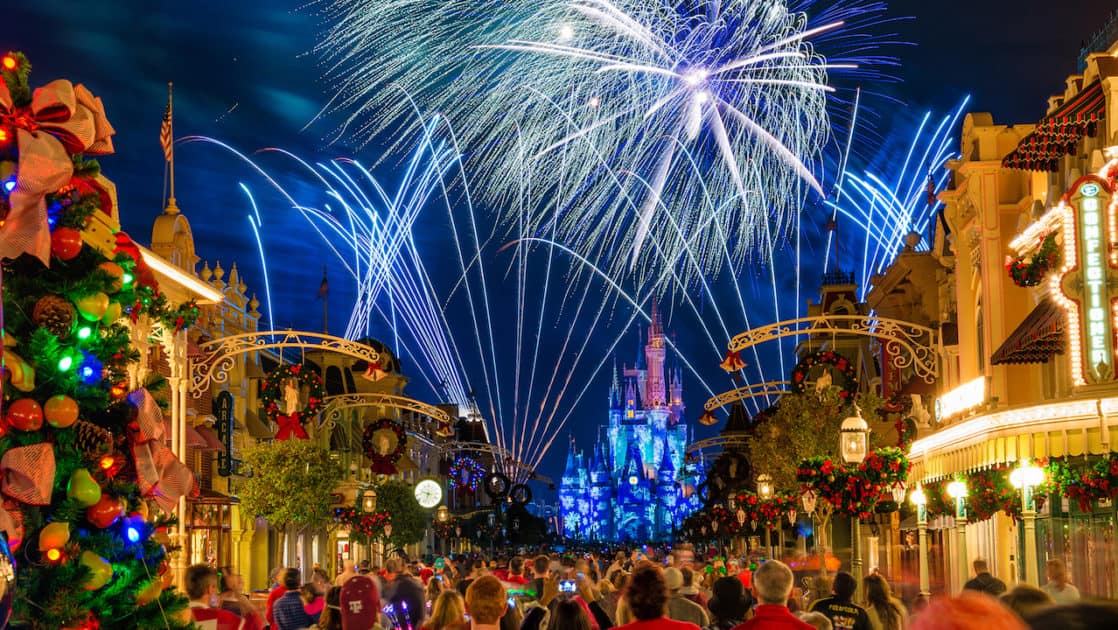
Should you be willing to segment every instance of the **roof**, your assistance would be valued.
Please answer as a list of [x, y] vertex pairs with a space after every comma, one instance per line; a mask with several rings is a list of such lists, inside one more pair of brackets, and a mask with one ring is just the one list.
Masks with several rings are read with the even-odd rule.
[[1033, 171], [1056, 171], [1059, 158], [1072, 153], [1080, 140], [1085, 136], [1094, 136], [1097, 130], [1097, 124], [1102, 121], [1105, 113], [1106, 98], [1101, 81], [1096, 80], [1073, 96], [1053, 112], [1040, 120], [1035, 130], [1020, 141], [1017, 148], [1003, 159], [1002, 164], [1008, 168]]
[[1067, 343], [1066, 326], [1066, 311], [1049, 297], [1040, 302], [992, 355], [991, 361], [993, 365], [1030, 363], [1045, 363], [1055, 354], [1063, 354]]

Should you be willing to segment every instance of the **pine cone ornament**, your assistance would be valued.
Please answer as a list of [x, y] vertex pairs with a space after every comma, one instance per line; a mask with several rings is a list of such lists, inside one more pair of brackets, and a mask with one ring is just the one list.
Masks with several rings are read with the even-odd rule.
[[33, 307], [32, 318], [36, 324], [45, 328], [60, 339], [68, 338], [76, 316], [76, 311], [73, 305], [66, 299], [56, 295], [48, 295], [39, 299]]
[[77, 432], [76, 445], [89, 461], [112, 451], [113, 436], [111, 432], [91, 422], [80, 420], [72, 426]]

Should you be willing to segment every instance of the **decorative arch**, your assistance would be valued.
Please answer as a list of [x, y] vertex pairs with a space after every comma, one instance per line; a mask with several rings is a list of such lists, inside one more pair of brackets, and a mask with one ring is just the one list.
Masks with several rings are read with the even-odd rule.
[[707, 411], [712, 411], [719, 407], [723, 407], [742, 400], [764, 397], [779, 397], [789, 392], [789, 381], [770, 381], [762, 383], [749, 384], [717, 395], [707, 400], [703, 407]]
[[936, 330], [906, 321], [869, 315], [824, 315], [787, 320], [751, 329], [732, 338], [728, 344], [728, 351], [738, 352], [764, 342], [792, 336], [816, 336], [825, 335], [840, 336], [855, 335], [873, 338], [881, 342], [891, 357], [892, 367], [899, 369], [912, 368], [914, 374], [920, 377], [927, 383], [934, 383], [939, 375], [940, 336]]

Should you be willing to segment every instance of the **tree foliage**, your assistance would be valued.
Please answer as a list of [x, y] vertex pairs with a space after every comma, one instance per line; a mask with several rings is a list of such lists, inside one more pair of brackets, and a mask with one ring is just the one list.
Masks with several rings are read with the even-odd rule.
[[[844, 419], [854, 414], [854, 405], [839, 397], [840, 387], [831, 386], [819, 392], [810, 390], [799, 394], [784, 394], [777, 406], [756, 429], [750, 441], [750, 457], [754, 473], [771, 475], [776, 490], [798, 491], [800, 486], [796, 480], [796, 470], [800, 462], [808, 457], [823, 455], [837, 456], [839, 430]], [[881, 407], [882, 399], [874, 393], [859, 393], [856, 399], [862, 414], [870, 428], [869, 450], [895, 444], [895, 430], [891, 424], [882, 420], [877, 410]]]
[[420, 542], [424, 538], [427, 522], [427, 513], [416, 501], [412, 487], [397, 481], [390, 481], [377, 486], [377, 510], [388, 512], [391, 516], [392, 531], [388, 541], [391, 545], [399, 547]]
[[309, 440], [291, 439], [258, 444], [245, 451], [245, 460], [252, 474], [245, 482], [239, 493], [243, 508], [249, 514], [263, 518], [271, 525], [277, 527], [291, 526], [297, 529], [323, 528], [332, 524], [333, 513], [332, 494], [343, 477], [341, 466], [330, 459], [328, 451]]

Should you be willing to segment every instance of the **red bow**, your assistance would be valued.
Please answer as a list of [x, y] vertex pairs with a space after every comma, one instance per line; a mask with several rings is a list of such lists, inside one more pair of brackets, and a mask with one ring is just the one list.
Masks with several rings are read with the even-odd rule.
[[301, 422], [301, 415], [298, 413], [290, 415], [281, 415], [277, 416], [277, 421], [279, 428], [274, 439], [281, 440], [288, 440], [293, 436], [305, 440], [309, 439], [309, 435], [305, 430]]
[[4, 494], [24, 503], [35, 505], [49, 505], [51, 500], [51, 489], [54, 482], [56, 466], [53, 446], [49, 443], [43, 442], [26, 446], [9, 449], [0, 460], [0, 470], [3, 476], [0, 481]]
[[82, 85], [75, 86], [65, 80], [57, 80], [35, 90], [28, 106], [16, 106], [6, 83], [0, 80], [0, 122], [16, 130], [19, 156], [16, 185], [9, 197], [11, 208], [0, 235], [0, 257], [14, 258], [26, 252], [35, 255], [45, 264], [49, 264], [50, 250], [50, 236], [44, 197], [58, 190], [70, 181], [73, 171], [71, 155], [80, 153], [101, 154], [113, 153], [111, 135], [115, 132], [105, 116], [103, 104]]
[[130, 432], [130, 437], [137, 475], [137, 484], [143, 496], [150, 496], [160, 507], [169, 512], [177, 506], [180, 497], [194, 493], [195, 479], [190, 469], [177, 458], [161, 439], [164, 432], [162, 415], [157, 404], [145, 388], [129, 393], [128, 400], [136, 409], [135, 425]]

